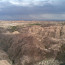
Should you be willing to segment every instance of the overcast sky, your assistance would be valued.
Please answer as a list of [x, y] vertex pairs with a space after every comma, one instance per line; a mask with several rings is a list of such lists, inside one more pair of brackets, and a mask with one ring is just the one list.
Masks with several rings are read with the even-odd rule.
[[65, 0], [0, 0], [0, 20], [65, 20]]

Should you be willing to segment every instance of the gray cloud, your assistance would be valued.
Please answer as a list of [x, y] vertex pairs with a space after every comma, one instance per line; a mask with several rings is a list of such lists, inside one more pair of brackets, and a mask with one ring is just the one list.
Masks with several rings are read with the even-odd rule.
[[[36, 1], [38, 0], [33, 0], [34, 3], [33, 3], [30, 1], [29, 1], [26, 2], [27, 1], [25, 0], [15, 0], [17, 1], [14, 0], [8, 0], [10, 1], [6, 0], [0, 0], [0, 20], [38, 20], [51, 19], [49, 20], [53, 19], [57, 19], [55, 20], [60, 19], [62, 20], [63, 19], [64, 21], [65, 17], [65, 3], [64, 5], [65, 1], [64, 0], [60, 1], [62, 0], [55, 0], [57, 1], [53, 0], [43, 0], [39, 1], [41, 0]], [[26, 5], [27, 2], [28, 2], [29, 3], [32, 5], [33, 4], [37, 3], [36, 4], [38, 5], [31, 6], [29, 5], [27, 6], [19, 6], [20, 4], [19, 5], [11, 3], [11, 1], [13, 2], [14, 1], [14, 3], [17, 2], [19, 3], [23, 1], [24, 3], [25, 1], [26, 3], [24, 4]], [[42, 4], [44, 5], [41, 5]]]

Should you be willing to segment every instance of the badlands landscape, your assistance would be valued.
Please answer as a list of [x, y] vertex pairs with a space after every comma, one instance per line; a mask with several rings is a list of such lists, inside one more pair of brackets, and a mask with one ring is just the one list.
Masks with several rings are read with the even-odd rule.
[[64, 22], [60, 21], [62, 22], [50, 21], [0, 21], [0, 65], [65, 65], [65, 22], [63, 21]]

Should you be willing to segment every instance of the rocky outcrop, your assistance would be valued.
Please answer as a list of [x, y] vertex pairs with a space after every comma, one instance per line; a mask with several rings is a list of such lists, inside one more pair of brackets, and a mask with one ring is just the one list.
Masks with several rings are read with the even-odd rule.
[[9, 58], [8, 54], [2, 50], [0, 48], [0, 65], [11, 65], [12, 63]]
[[65, 34], [65, 26], [52, 26], [46, 27], [36, 26], [37, 25], [33, 26], [30, 28], [29, 29], [29, 34], [37, 36], [35, 35], [39, 36], [44, 37], [49, 37], [58, 38], [62, 38], [60, 37], [64, 38]]

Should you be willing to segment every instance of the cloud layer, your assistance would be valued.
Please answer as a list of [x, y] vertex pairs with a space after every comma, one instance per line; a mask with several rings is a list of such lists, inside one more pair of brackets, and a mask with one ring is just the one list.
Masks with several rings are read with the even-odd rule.
[[0, 20], [65, 20], [65, 0], [0, 0]]
[[6, 2], [4, 3], [8, 2], [14, 5], [19, 6], [35, 6], [33, 5], [38, 6], [42, 6], [48, 3], [56, 6], [57, 5], [58, 6], [59, 5], [63, 5], [61, 4], [65, 5], [62, 3], [65, 3], [65, 0], [0, 0], [1, 3]]

